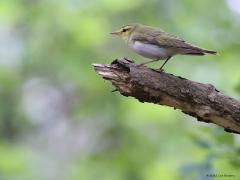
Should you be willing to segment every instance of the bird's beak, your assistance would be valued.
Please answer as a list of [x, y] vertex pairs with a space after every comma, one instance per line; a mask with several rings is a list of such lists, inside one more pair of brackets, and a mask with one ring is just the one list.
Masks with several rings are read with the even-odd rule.
[[120, 33], [120, 31], [114, 31], [116, 32], [112, 32], [109, 34], [114, 35], [119, 35]]

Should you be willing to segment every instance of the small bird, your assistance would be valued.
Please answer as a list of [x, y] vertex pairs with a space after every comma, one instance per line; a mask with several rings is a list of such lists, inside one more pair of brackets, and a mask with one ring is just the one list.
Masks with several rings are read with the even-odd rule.
[[124, 40], [131, 49], [144, 57], [152, 59], [153, 60], [145, 62], [139, 65], [141, 66], [153, 62], [161, 60], [165, 60], [159, 70], [162, 71], [165, 64], [169, 61], [172, 56], [177, 55], [193, 55], [202, 56], [206, 54], [216, 54], [217, 52], [200, 48], [193, 45], [178, 37], [169, 34], [157, 28], [144, 25], [140, 24], [130, 24], [122, 27], [117, 31], [110, 33], [118, 36], [123, 40]]

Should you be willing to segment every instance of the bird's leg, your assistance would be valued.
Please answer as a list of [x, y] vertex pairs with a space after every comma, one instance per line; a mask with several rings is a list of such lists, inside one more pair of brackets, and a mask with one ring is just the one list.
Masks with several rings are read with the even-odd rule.
[[171, 59], [171, 56], [169, 56], [164, 62], [160, 68], [157, 70], [161, 71], [159, 72], [164, 71], [163, 68], [166, 63]]
[[160, 59], [156, 59], [149, 61], [139, 64], [138, 66], [142, 66], [150, 63], [158, 61]]

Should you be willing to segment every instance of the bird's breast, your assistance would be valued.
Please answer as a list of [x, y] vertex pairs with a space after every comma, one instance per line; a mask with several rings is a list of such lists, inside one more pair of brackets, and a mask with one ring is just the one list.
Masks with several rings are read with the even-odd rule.
[[171, 50], [172, 49], [167, 48], [163, 48], [153, 44], [148, 44], [137, 41], [134, 41], [136, 42], [130, 44], [130, 48], [134, 50], [137, 53], [145, 57], [152, 59], [165, 59], [174, 54]]

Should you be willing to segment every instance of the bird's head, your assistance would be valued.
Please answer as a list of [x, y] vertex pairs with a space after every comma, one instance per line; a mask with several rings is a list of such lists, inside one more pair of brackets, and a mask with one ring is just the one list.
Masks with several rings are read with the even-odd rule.
[[137, 25], [136, 24], [132, 24], [130, 25], [126, 25], [122, 27], [116, 31], [109, 34], [120, 36], [119, 37], [125, 41], [126, 42], [128, 41], [130, 36], [135, 29]]

